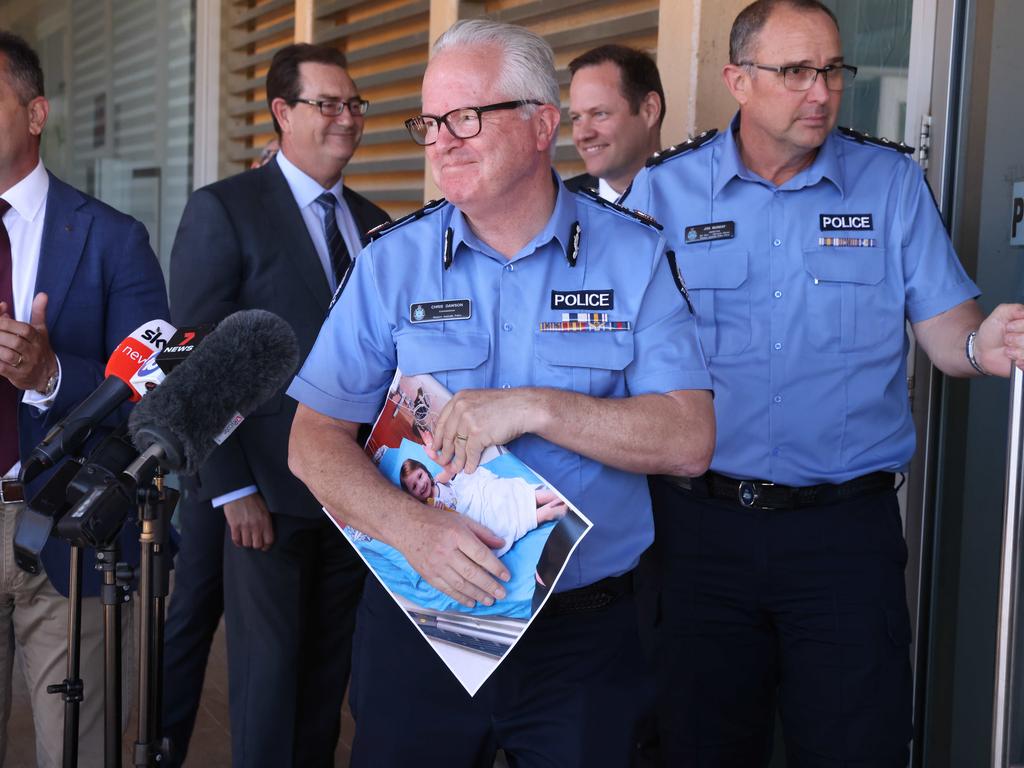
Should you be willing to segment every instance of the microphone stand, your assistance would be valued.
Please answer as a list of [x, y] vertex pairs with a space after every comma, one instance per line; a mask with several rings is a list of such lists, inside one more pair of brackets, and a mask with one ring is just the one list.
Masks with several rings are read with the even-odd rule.
[[150, 481], [139, 485], [137, 493], [141, 526], [140, 538], [139, 601], [141, 609], [139, 648], [139, 685], [138, 692], [139, 710], [137, 739], [134, 746], [134, 765], [140, 768], [160, 765], [170, 757], [170, 743], [162, 734], [162, 715], [161, 710], [164, 627], [164, 603], [169, 591], [170, 554], [167, 550], [168, 534], [171, 516], [179, 495], [178, 491], [165, 485], [163, 473], [158, 467]]
[[96, 551], [97, 569], [103, 571], [103, 583], [101, 589], [104, 623], [104, 752], [106, 768], [120, 768], [122, 751], [122, 716], [123, 712], [122, 679], [122, 606], [131, 600], [130, 587], [134, 570], [126, 564], [119, 562], [119, 545], [116, 539]]
[[64, 702], [63, 768], [76, 768], [78, 760], [78, 744], [80, 703], [83, 698], [83, 683], [80, 677], [81, 633], [81, 583], [82, 571], [81, 548], [72, 544], [70, 554], [69, 589], [68, 604], [67, 676], [62, 683], [49, 685], [46, 689], [48, 694], [61, 694]]

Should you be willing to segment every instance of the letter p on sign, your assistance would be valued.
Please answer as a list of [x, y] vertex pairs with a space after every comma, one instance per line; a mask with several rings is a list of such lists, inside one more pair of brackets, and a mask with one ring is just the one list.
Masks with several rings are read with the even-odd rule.
[[1011, 222], [1011, 230], [1010, 245], [1019, 246], [1024, 246], [1024, 182], [1016, 182], [1013, 186], [1013, 198]]

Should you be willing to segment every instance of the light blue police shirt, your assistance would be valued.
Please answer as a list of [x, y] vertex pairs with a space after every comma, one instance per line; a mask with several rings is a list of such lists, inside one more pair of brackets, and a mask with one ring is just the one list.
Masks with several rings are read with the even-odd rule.
[[[466, 388], [555, 387], [603, 398], [710, 388], [711, 383], [700, 348], [695, 322], [671, 275], [664, 254], [664, 240], [654, 228], [565, 189], [556, 178], [558, 193], [553, 213], [541, 232], [510, 260], [475, 237], [462, 213], [446, 202], [387, 232], [363, 249], [349, 282], [329, 315], [310, 354], [287, 393], [324, 415], [355, 422], [375, 420], [397, 365], [406, 375], [431, 374], [453, 393]], [[654, 536], [646, 477], [605, 466], [528, 433], [508, 445], [514, 454], [560, 491], [595, 523], [565, 569], [559, 591], [575, 588], [631, 569]], [[561, 322], [564, 308], [553, 309], [553, 291], [584, 291], [612, 291], [607, 320], [630, 323], [629, 330], [587, 332], [540, 331], [541, 322]], [[414, 323], [414, 304], [465, 299], [472, 303], [469, 319]], [[449, 269], [444, 266], [445, 238], [451, 237]], [[573, 249], [574, 223], [579, 223], [579, 249]], [[567, 258], [574, 250], [579, 254], [574, 267]]]
[[650, 213], [662, 223], [695, 307], [702, 343], [714, 381], [717, 441], [711, 468], [726, 475], [799, 486], [842, 482], [877, 470], [904, 470], [916, 446], [907, 393], [905, 318], [916, 324], [979, 294], [958, 261], [919, 167], [903, 152], [851, 139], [837, 130], [829, 135], [811, 166], [778, 187], [745, 168], [734, 137], [738, 116], [732, 127], [709, 142], [642, 170], [624, 204]]

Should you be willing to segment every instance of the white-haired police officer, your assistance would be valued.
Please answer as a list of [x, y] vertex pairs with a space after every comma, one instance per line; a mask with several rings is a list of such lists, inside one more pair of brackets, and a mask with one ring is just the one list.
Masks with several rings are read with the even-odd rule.
[[[483, 20], [454, 25], [437, 43], [423, 83], [423, 114], [406, 122], [449, 202], [432, 205], [381, 235], [365, 249], [290, 391], [300, 402], [292, 432], [290, 464], [323, 504], [362, 531], [397, 548], [427, 581], [468, 606], [502, 600], [505, 566], [489, 551], [496, 537], [462, 516], [437, 514], [386, 482], [353, 440], [357, 425], [376, 416], [397, 366], [406, 374], [431, 374], [456, 395], [441, 413], [434, 440], [443, 462], [472, 473], [485, 446], [505, 444], [576, 504], [595, 524], [567, 565], [557, 592], [498, 669], [471, 699], [377, 583], [368, 583], [356, 630], [352, 708], [357, 721], [352, 765], [490, 765], [499, 746], [519, 765], [628, 765], [647, 684], [628, 576], [654, 535], [645, 472], [703, 473], [714, 441], [710, 387], [692, 316], [671, 275], [658, 229], [606, 204], [568, 192], [551, 169], [551, 149], [559, 124], [558, 89], [550, 47], [529, 31]], [[599, 301], [608, 326], [583, 333], [560, 327], [567, 305]]]

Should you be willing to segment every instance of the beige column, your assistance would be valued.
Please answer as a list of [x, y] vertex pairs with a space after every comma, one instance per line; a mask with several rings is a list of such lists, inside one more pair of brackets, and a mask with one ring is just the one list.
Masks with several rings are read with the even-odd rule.
[[295, 16], [295, 32], [294, 41], [297, 43], [312, 43], [314, 32], [314, 4], [315, 0], [295, 0], [294, 10]]
[[665, 91], [667, 107], [662, 139], [666, 145], [679, 143], [692, 135], [711, 128], [725, 129], [737, 106], [722, 82], [721, 72], [728, 59], [728, 39], [733, 19], [751, 0], [660, 0], [657, 60]]

